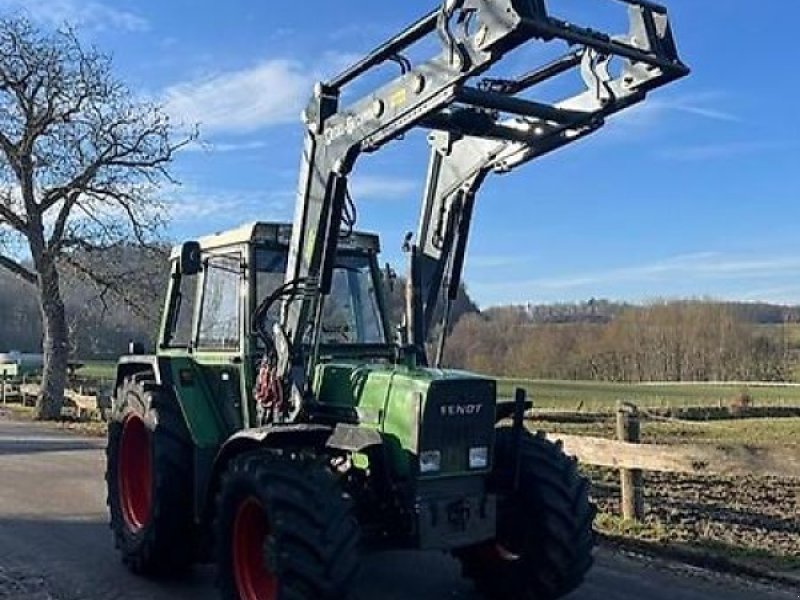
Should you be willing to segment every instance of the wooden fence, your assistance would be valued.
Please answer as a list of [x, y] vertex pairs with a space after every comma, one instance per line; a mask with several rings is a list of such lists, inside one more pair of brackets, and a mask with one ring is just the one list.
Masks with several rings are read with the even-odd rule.
[[618, 469], [621, 475], [622, 511], [624, 519], [643, 520], [644, 514], [643, 471], [701, 475], [777, 477], [795, 479], [800, 479], [800, 452], [780, 446], [766, 447], [738, 444], [721, 444], [717, 443], [669, 445], [640, 443], [640, 419], [638, 411], [631, 404], [619, 407], [617, 414], [617, 440], [551, 433], [548, 438], [562, 443], [566, 453], [577, 457], [580, 462], [590, 465]]
[[[96, 418], [101, 408], [98, 394], [85, 394], [82, 388], [65, 390], [65, 398], [66, 402], [62, 412], [63, 417], [78, 419]], [[26, 406], [35, 404], [40, 392], [40, 385], [35, 383], [11, 383], [0, 376], [0, 404], [5, 404], [10, 401], [19, 402]]]

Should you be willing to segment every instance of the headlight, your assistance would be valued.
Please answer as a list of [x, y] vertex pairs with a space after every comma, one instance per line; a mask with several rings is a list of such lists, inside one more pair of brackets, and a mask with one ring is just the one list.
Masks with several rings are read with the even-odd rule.
[[441, 471], [441, 452], [435, 450], [433, 451], [424, 451], [420, 453], [419, 457], [420, 473], [431, 473]]
[[487, 447], [477, 447], [469, 449], [469, 467], [472, 469], [483, 469], [488, 467], [489, 463], [489, 453]]

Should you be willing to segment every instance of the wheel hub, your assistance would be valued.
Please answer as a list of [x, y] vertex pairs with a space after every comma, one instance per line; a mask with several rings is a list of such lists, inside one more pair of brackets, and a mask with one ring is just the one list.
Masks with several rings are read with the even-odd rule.
[[240, 505], [236, 513], [233, 529], [233, 566], [236, 584], [241, 600], [276, 600], [278, 581], [268, 564], [268, 550], [267, 545], [270, 529], [264, 509], [260, 502], [254, 498], [249, 498]]
[[150, 443], [150, 435], [144, 422], [140, 416], [133, 414], [124, 420], [120, 444], [120, 454], [118, 471], [119, 493], [122, 514], [127, 527], [134, 532], [142, 530], [150, 520], [152, 505], [152, 461]]

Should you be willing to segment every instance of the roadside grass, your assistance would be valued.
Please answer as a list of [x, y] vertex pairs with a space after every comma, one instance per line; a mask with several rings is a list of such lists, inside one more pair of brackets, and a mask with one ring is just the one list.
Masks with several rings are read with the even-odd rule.
[[107, 423], [98, 421], [60, 421], [55, 423], [56, 427], [60, 430], [87, 437], [96, 437], [101, 438], [107, 436]]
[[732, 545], [711, 539], [700, 539], [689, 542], [676, 539], [675, 533], [668, 526], [653, 520], [641, 523], [627, 520], [615, 515], [600, 512], [597, 516], [593, 527], [604, 540], [619, 546], [666, 556], [707, 568], [739, 574], [758, 576], [767, 574], [774, 578], [783, 578], [795, 580], [800, 574], [800, 555], [775, 553], [764, 549]]
[[800, 386], [774, 385], [748, 386], [744, 385], [684, 384], [635, 384], [575, 381], [554, 381], [499, 378], [498, 383], [498, 396], [502, 398], [513, 397], [515, 389], [519, 387], [525, 389], [535, 408], [575, 411], [606, 411], [615, 409], [618, 401], [631, 402], [642, 408], [670, 408], [716, 406], [728, 406], [745, 392], [751, 397], [754, 406], [800, 406]]
[[13, 420], [22, 421], [32, 421], [34, 418], [35, 408], [30, 406], [24, 406], [20, 404], [10, 402], [6, 404], [0, 404], [0, 413], [6, 412]]

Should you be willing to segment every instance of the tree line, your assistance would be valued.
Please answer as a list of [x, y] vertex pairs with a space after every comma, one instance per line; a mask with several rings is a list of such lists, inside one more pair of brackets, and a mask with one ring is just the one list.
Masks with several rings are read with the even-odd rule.
[[[444, 365], [495, 375], [532, 378], [632, 382], [657, 381], [779, 381], [790, 379], [797, 350], [776, 325], [798, 322], [796, 308], [763, 304], [721, 303], [709, 301], [656, 302], [644, 307], [598, 300], [572, 304], [496, 307], [481, 311], [463, 287], [456, 302]], [[69, 328], [70, 356], [73, 360], [115, 359], [126, 351], [129, 340], [141, 341], [152, 350], [168, 274], [165, 252], [148, 252], [134, 246], [85, 256], [81, 260], [96, 276], [90, 280], [74, 269], [64, 268], [66, 316]], [[34, 294], [25, 283], [0, 270], [0, 313], [8, 317], [0, 320], [0, 350], [40, 351], [42, 336], [40, 309]], [[400, 279], [386, 289], [391, 320], [396, 326], [402, 321], [404, 280]], [[103, 278], [117, 282], [112, 289], [99, 284]]]
[[[535, 317], [543, 311], [531, 311], [529, 307], [503, 307], [463, 316], [456, 325], [448, 343], [447, 362], [449, 366], [498, 375], [531, 378], [628, 382], [671, 381], [782, 381], [790, 378], [790, 359], [787, 341], [770, 330], [756, 327], [744, 315], [743, 305], [700, 301], [658, 302], [645, 306], [626, 306], [615, 316], [601, 323], [595, 321], [541, 322]], [[763, 305], [758, 312], [766, 312]]]
[[[152, 350], [168, 276], [168, 267], [164, 255], [133, 247], [105, 251], [80, 258], [82, 263], [96, 275], [92, 279], [68, 265], [62, 265], [62, 283], [64, 291], [65, 319], [68, 336], [68, 354], [71, 361], [95, 359], [114, 360], [126, 351], [130, 341], [142, 342]], [[15, 350], [28, 353], [41, 353], [43, 344], [42, 316], [35, 288], [11, 274], [0, 269], [0, 344], [0, 352]]]

